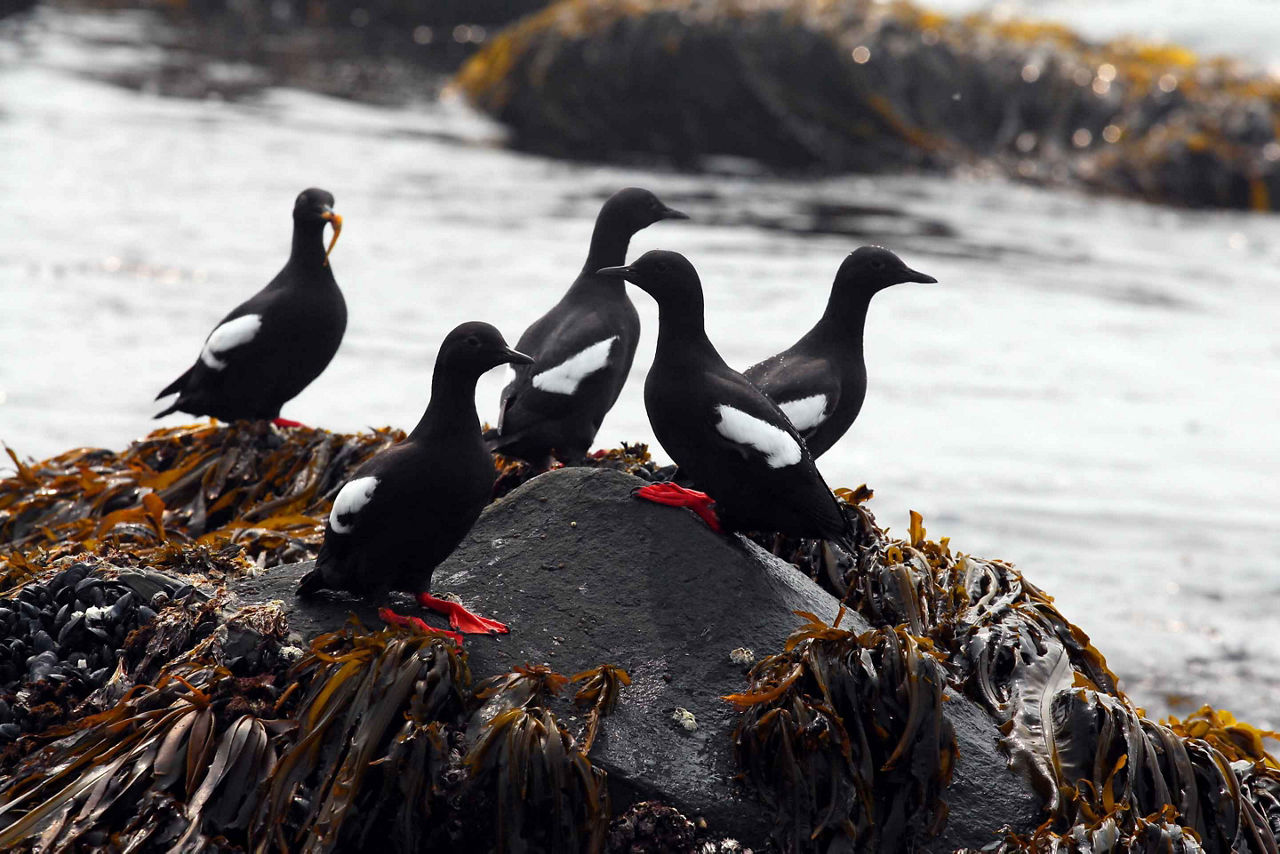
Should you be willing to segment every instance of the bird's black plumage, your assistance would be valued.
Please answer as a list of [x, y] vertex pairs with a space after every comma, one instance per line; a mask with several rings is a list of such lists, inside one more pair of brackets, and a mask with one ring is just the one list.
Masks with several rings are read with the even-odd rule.
[[523, 333], [516, 348], [535, 358], [535, 367], [518, 367], [502, 393], [498, 428], [489, 436], [490, 449], [543, 466], [553, 455], [567, 461], [585, 456], [605, 416], [615, 403], [629, 373], [640, 334], [639, 318], [622, 281], [597, 276], [595, 270], [624, 263], [631, 236], [657, 221], [687, 216], [666, 206], [649, 190], [630, 187], [617, 192], [606, 201], [597, 218], [587, 259], [580, 274], [562, 299]]
[[530, 358], [509, 348], [499, 331], [488, 323], [470, 322], [455, 328], [444, 340], [436, 361], [429, 405], [417, 426], [405, 439], [361, 465], [336, 496], [314, 570], [302, 579], [298, 593], [309, 594], [321, 589], [349, 590], [361, 593], [401, 590], [419, 593], [428, 590], [433, 569], [454, 550], [491, 498], [495, 474], [492, 458], [483, 441], [475, 404], [476, 381], [482, 373], [502, 363], [529, 363]]
[[829, 450], [856, 420], [866, 395], [867, 381], [863, 343], [865, 319], [871, 298], [883, 288], [906, 282], [934, 283], [936, 279], [907, 267], [895, 253], [877, 246], [863, 246], [847, 257], [836, 274], [826, 310], [816, 325], [790, 348], [745, 370], [744, 375], [787, 413], [815, 458]]
[[802, 440], [780, 409], [742, 375], [727, 365], [705, 334], [702, 286], [692, 265], [678, 253], [657, 250], [646, 253], [630, 266], [601, 270], [601, 274], [627, 278], [655, 298], [659, 307], [659, 330], [655, 359], [645, 381], [645, 405], [656, 437], [684, 473], [714, 500], [721, 525], [731, 530], [757, 530], [831, 539], [846, 545], [850, 542], [851, 526], [817, 469]]
[[342, 219], [332, 212], [333, 196], [324, 190], [308, 189], [299, 195], [294, 206], [292, 252], [284, 267], [265, 288], [227, 314], [209, 335], [197, 361], [158, 395], [157, 399], [177, 392], [178, 396], [157, 418], [177, 411], [214, 417], [222, 421], [276, 419], [283, 404], [297, 395], [326, 368], [340, 345], [347, 322], [347, 307], [330, 268], [323, 240], [325, 223], [333, 223], [336, 242]]

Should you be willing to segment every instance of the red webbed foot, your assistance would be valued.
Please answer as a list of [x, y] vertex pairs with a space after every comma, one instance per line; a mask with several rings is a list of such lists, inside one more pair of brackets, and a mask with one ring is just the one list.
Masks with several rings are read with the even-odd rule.
[[714, 509], [714, 501], [706, 493], [682, 487], [670, 482], [664, 482], [641, 487], [633, 491], [633, 496], [664, 505], [689, 508], [701, 518], [715, 532], [723, 534], [724, 530]]
[[432, 627], [420, 618], [401, 615], [396, 613], [389, 608], [383, 606], [378, 612], [380, 618], [388, 624], [403, 628], [415, 629], [430, 634], [434, 634], [448, 637], [460, 646], [464, 643], [464, 637], [456, 632]]
[[303, 423], [285, 418], [276, 418], [271, 421], [272, 425], [278, 428], [302, 428], [307, 427]]
[[450, 625], [454, 629], [465, 634], [504, 634], [509, 632], [509, 628], [503, 623], [472, 613], [459, 603], [435, 597], [423, 591], [415, 597], [417, 602], [424, 607], [448, 616]]

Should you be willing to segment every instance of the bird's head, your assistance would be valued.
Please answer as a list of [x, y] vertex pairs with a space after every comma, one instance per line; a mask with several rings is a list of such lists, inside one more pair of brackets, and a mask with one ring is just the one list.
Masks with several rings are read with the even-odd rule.
[[863, 291], [869, 295], [896, 284], [909, 282], [936, 283], [935, 278], [910, 268], [893, 252], [882, 247], [869, 245], [860, 247], [848, 256], [842, 264], [836, 276], [837, 287]]
[[509, 347], [499, 330], [488, 323], [475, 321], [459, 325], [446, 336], [439, 353], [438, 362], [451, 369], [477, 376], [501, 364], [532, 364], [534, 359]]
[[677, 252], [665, 250], [652, 250], [642, 255], [630, 265], [619, 267], [607, 267], [596, 271], [599, 276], [624, 279], [634, 284], [649, 294], [660, 303], [683, 300], [701, 296], [701, 285], [697, 272], [687, 258]]
[[293, 215], [295, 225], [317, 225], [322, 229], [325, 221], [333, 225], [333, 234], [325, 255], [326, 263], [342, 229], [342, 217], [333, 211], [334, 197], [327, 191], [316, 188], [310, 188], [300, 193], [296, 200]]
[[632, 235], [656, 222], [667, 219], [688, 219], [688, 215], [669, 207], [654, 194], [646, 189], [632, 187], [620, 190], [612, 195], [603, 205], [597, 221]]

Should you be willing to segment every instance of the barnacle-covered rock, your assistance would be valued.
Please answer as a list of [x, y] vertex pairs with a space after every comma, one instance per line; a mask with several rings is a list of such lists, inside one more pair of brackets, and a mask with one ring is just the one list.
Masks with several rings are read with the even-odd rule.
[[499, 33], [459, 71], [455, 81], [476, 105], [508, 125], [518, 146], [563, 156], [598, 158], [649, 154], [694, 167], [714, 154], [748, 157], [782, 169], [872, 171], [990, 165], [1017, 179], [1046, 183], [1080, 183], [1112, 192], [1186, 205], [1276, 210], [1280, 205], [1280, 83], [1222, 60], [1204, 61], [1184, 49], [1122, 41], [1094, 45], [1055, 25], [1036, 25], [978, 15], [949, 18], [906, 2], [860, 0], [563, 0]]

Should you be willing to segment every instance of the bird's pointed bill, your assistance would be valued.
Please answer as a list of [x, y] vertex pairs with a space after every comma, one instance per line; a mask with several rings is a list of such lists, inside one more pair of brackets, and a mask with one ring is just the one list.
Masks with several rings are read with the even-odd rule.
[[528, 355], [509, 347], [504, 350], [505, 361], [509, 364], [520, 364], [524, 365], [531, 364], [535, 362], [534, 358]]
[[689, 215], [681, 211], [668, 207], [663, 209], [662, 219], [690, 219]]
[[618, 266], [614, 267], [609, 267], [601, 268], [596, 271], [596, 275], [611, 278], [618, 278], [630, 280], [634, 272], [631, 266]]
[[338, 239], [342, 229], [343, 218], [331, 210], [326, 210], [321, 216], [321, 218], [330, 222], [333, 228], [333, 234], [325, 255], [325, 264], [328, 265], [329, 257]]
[[928, 275], [910, 268], [906, 268], [905, 272], [909, 275], [906, 281], [918, 283], [937, 283], [937, 279]]

